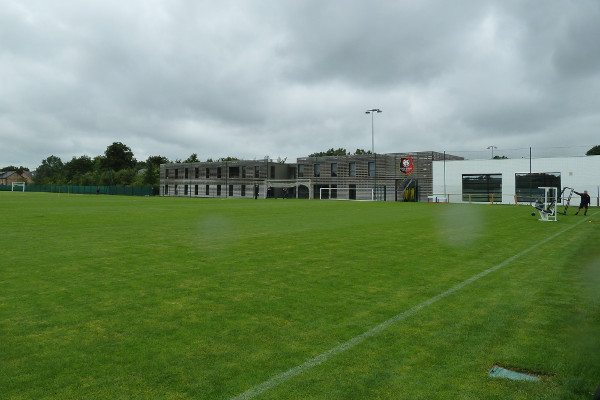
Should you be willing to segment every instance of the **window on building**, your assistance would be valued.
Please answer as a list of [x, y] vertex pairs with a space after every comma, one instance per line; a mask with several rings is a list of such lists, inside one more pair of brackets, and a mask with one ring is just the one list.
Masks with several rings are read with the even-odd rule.
[[238, 178], [240, 174], [240, 167], [238, 166], [234, 167], [229, 167], [229, 178]]
[[187, 196], [188, 194], [188, 186], [186, 183], [184, 186], [184, 195]]
[[300, 178], [304, 177], [304, 168], [305, 166], [301, 164], [299, 164], [298, 167], [298, 177]]
[[169, 169], [165, 169], [165, 178], [168, 178], [169, 176]]
[[270, 178], [275, 178], [275, 168], [276, 167], [272, 166], [270, 168]]
[[242, 167], [241, 172], [241, 176], [242, 178], [246, 178], [246, 166], [242, 166], [241, 169]]
[[184, 179], [188, 179], [188, 168], [185, 168], [184, 171]]
[[320, 177], [320, 164], [314, 164], [314, 177]]
[[199, 177], [199, 168], [195, 168], [195, 179], [198, 179]]
[[234, 187], [233, 185], [229, 185], [229, 189], [228, 194], [231, 198], [232, 197], [234, 192]]
[[221, 185], [217, 185], [217, 189], [216, 194], [217, 196], [221, 196]]
[[175, 169], [175, 179], [178, 179], [179, 171], [179, 169]]
[[260, 178], [260, 166], [255, 166], [254, 169], [254, 177], [256, 178]]
[[333, 177], [337, 177], [338, 175], [338, 164], [336, 163], [332, 163], [331, 166], [331, 176]]
[[502, 174], [462, 174], [462, 191], [463, 201], [482, 202], [489, 202], [493, 200], [495, 202], [502, 202]]
[[375, 162], [369, 162], [368, 165], [368, 173], [369, 177], [375, 177], [376, 170], [376, 166]]
[[244, 197], [246, 192], [246, 185], [241, 185], [241, 196]]
[[515, 173], [515, 192], [518, 202], [532, 202], [544, 196], [544, 189], [537, 189], [540, 187], [556, 187], [560, 193], [561, 187], [561, 174], [558, 172], [550, 172], [546, 173]]
[[205, 171], [205, 178], [210, 178], [210, 168], [206, 168]]
[[198, 185], [195, 185], [194, 195], [197, 196], [198, 196], [199, 192], [199, 188]]
[[211, 186], [207, 185], [205, 187], [205, 195], [208, 196], [210, 195], [210, 187]]
[[174, 193], [177, 197], [178, 193], [178, 185], [175, 185], [174, 188]]
[[164, 195], [168, 196], [169, 194], [169, 186], [166, 184], [164, 187]]
[[217, 178], [221, 178], [222, 174], [222, 167], [217, 167]]
[[350, 164], [349, 162], [349, 177], [356, 177], [356, 164], [355, 162], [351, 162]]

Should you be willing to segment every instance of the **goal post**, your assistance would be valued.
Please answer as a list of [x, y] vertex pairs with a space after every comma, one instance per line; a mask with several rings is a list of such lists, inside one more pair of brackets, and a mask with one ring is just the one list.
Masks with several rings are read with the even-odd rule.
[[[318, 199], [327, 200], [348, 200], [371, 201], [375, 200], [374, 191], [372, 187], [368, 188], [362, 187], [363, 188], [345, 187], [341, 188], [337, 187], [321, 187], [319, 190], [319, 195]], [[377, 200], [385, 200], [384, 190], [378, 186]]]
[[15, 191], [15, 187], [16, 187], [18, 192], [19, 191], [25, 192], [26, 184], [25, 182], [12, 182], [11, 191]]

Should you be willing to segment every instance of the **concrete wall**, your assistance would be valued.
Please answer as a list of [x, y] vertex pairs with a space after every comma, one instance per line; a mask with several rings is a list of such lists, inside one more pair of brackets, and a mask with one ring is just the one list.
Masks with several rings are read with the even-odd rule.
[[[515, 186], [515, 173], [530, 173], [530, 161], [528, 157], [522, 159], [494, 159], [486, 160], [438, 161], [433, 161], [433, 194], [441, 196], [447, 195], [450, 202], [455, 203], [463, 202], [462, 197], [462, 174], [502, 174], [502, 204], [514, 204]], [[580, 157], [548, 158], [531, 158], [531, 173], [550, 173], [560, 173], [562, 186], [571, 187], [580, 192], [587, 189], [592, 199], [592, 205], [597, 205], [598, 193], [600, 185], [600, 156], [584, 156]], [[579, 198], [575, 195], [571, 204], [579, 203]]]

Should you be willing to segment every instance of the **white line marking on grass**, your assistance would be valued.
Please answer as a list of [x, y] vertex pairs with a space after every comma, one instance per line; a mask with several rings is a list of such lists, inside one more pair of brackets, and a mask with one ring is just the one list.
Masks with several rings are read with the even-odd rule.
[[586, 221], [587, 217], [585, 219], [558, 232], [496, 265], [475, 275], [443, 292], [395, 316], [367, 331], [301, 364], [275, 376], [268, 380], [251, 388], [245, 392], [231, 398], [231, 400], [249, 400], [273, 388], [298, 375], [313, 367], [317, 366], [333, 357], [346, 351], [356, 346], [368, 338], [375, 336], [389, 327], [405, 319], [441, 299], [446, 297], [485, 276], [505, 266], [524, 255], [559, 236]]

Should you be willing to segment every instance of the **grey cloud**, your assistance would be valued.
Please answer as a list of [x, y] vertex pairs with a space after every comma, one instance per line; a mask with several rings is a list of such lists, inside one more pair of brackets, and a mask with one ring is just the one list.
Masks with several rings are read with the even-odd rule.
[[181, 159], [196, 151], [201, 158], [231, 155], [244, 158], [285, 157], [289, 159], [332, 147], [368, 148], [370, 144], [370, 122], [364, 115], [365, 108], [378, 107], [385, 111], [376, 120], [376, 146], [381, 151], [444, 150], [438, 146], [467, 147], [493, 142], [510, 146], [530, 146], [543, 135], [548, 143], [562, 143], [561, 131], [572, 129], [579, 139], [593, 146], [598, 115], [599, 66], [600, 6], [595, 0], [572, 2], [552, 0], [537, 8], [521, 1], [399, 2], [260, 1], [154, 1], [24, 2], [8, 0], [0, 11], [0, 72], [4, 78], [0, 102], [0, 140], [23, 140], [15, 146], [29, 151], [0, 150], [0, 164], [24, 164], [34, 168], [47, 156], [98, 155], [114, 140], [130, 145], [139, 159], [158, 154]]

